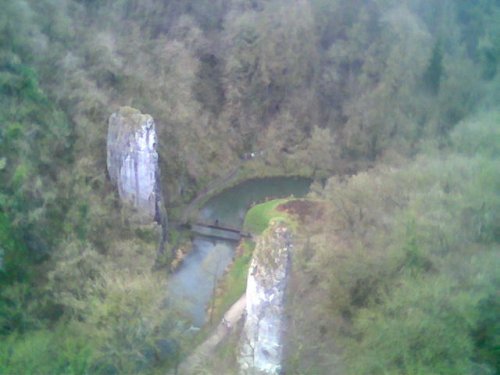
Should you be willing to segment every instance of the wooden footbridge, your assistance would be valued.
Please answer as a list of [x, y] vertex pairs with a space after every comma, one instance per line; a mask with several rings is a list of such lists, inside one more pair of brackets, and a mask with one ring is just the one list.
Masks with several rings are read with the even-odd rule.
[[188, 223], [187, 225], [191, 231], [197, 234], [204, 236], [221, 239], [234, 241], [238, 241], [242, 238], [250, 238], [253, 236], [249, 233], [237, 228], [231, 227], [225, 225], [221, 225], [216, 221], [215, 223], [199, 222], [192, 223]]

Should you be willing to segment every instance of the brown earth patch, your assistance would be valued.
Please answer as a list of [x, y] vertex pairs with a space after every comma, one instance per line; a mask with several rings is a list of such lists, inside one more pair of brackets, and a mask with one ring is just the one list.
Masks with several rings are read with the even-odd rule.
[[276, 209], [279, 211], [284, 211], [288, 213], [297, 217], [302, 224], [307, 223], [313, 222], [322, 219], [324, 212], [324, 206], [319, 202], [312, 201], [308, 200], [292, 200], [294, 201], [289, 201], [280, 205]]

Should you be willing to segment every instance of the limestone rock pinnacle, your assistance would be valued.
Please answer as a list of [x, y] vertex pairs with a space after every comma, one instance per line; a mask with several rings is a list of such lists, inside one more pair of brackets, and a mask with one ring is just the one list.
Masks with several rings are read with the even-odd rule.
[[107, 168], [112, 183], [117, 187], [121, 200], [129, 204], [136, 209], [142, 220], [151, 221], [158, 218], [160, 198], [158, 154], [156, 150], [157, 138], [154, 120], [150, 115], [144, 114], [137, 110], [130, 107], [122, 107], [110, 116], [108, 126], [107, 149]]
[[288, 275], [289, 252], [292, 245], [289, 230], [279, 223], [271, 225], [267, 232], [258, 239], [249, 271], [246, 293], [246, 318], [241, 337], [239, 362], [241, 375], [277, 375], [281, 373], [283, 352], [282, 343], [282, 333], [285, 324], [284, 319], [285, 293]]

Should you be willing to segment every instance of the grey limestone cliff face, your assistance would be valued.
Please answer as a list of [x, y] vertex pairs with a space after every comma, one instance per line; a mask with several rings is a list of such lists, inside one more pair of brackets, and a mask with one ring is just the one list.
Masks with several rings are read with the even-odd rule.
[[239, 361], [240, 369], [240, 374], [281, 374], [282, 354], [282, 334], [284, 327], [284, 300], [289, 268], [289, 253], [292, 245], [289, 231], [283, 224], [273, 224], [265, 235], [260, 237], [257, 243], [249, 271], [246, 294], [246, 318], [241, 336]]
[[121, 200], [135, 208], [141, 220], [146, 221], [159, 220], [159, 208], [161, 200], [159, 176], [158, 154], [156, 150], [157, 138], [154, 121], [151, 116], [129, 107], [122, 107], [110, 116], [108, 126], [107, 149], [107, 168], [112, 183], [117, 187]]

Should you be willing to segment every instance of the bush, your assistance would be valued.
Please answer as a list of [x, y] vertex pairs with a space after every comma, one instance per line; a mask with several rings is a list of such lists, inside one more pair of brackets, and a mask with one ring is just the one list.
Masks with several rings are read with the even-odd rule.
[[27, 375], [50, 374], [54, 375], [61, 374], [67, 375], [88, 374], [91, 367], [93, 352], [91, 348], [87, 343], [86, 337], [76, 334], [66, 327], [60, 326], [54, 331], [43, 330], [37, 331], [32, 331], [28, 334], [24, 335], [11, 335], [4, 339], [1, 347], [0, 345], [0, 373], [5, 374], [23, 374]]
[[470, 374], [476, 354], [473, 334], [477, 329], [483, 316], [490, 313], [482, 308], [482, 302], [495, 296], [495, 269], [498, 269], [498, 259], [493, 252], [485, 251], [472, 259], [470, 266], [466, 266], [459, 270], [455, 269], [435, 277], [406, 277], [397, 284], [378, 306], [361, 310], [354, 321], [354, 339], [350, 340], [346, 348], [346, 362], [350, 373], [358, 375], [367, 374], [448, 374], [453, 375]]

